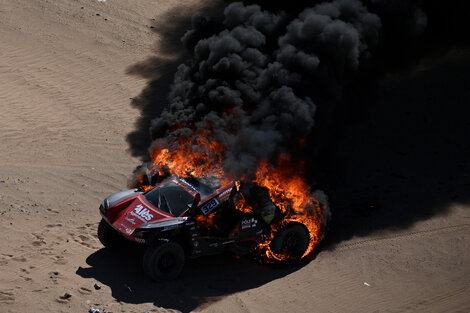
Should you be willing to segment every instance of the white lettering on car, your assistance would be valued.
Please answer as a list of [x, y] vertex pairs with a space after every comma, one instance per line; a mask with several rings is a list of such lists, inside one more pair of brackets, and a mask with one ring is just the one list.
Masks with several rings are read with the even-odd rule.
[[154, 215], [150, 213], [150, 210], [142, 206], [144, 205], [140, 204], [136, 206], [133, 211], [130, 212], [130, 216], [131, 215], [140, 219], [141, 221], [146, 222], [150, 221], [154, 216]]
[[242, 220], [241, 223], [241, 229], [244, 230], [242, 229], [252, 228], [257, 226], [257, 220], [254, 218], [250, 218], [252, 219]]
[[124, 229], [127, 234], [131, 234], [133, 231], [133, 230], [128, 228], [124, 225], [121, 223], [121, 227], [124, 228]]
[[226, 190], [220, 194], [219, 193], [219, 198], [225, 197], [224, 196], [232, 191], [232, 188], [230, 188]]
[[199, 191], [191, 184], [183, 178], [180, 178], [180, 181], [184, 183], [194, 191], [197, 192]]
[[131, 218], [127, 217], [124, 219], [133, 225], [137, 224], [136, 223], [134, 218]]

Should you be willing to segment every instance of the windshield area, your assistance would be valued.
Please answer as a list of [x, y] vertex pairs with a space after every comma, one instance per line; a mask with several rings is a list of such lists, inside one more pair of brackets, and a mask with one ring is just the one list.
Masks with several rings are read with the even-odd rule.
[[145, 199], [161, 210], [171, 214], [174, 216], [180, 216], [184, 211], [188, 209], [188, 204], [191, 204], [195, 198], [193, 196], [181, 187], [171, 181], [168, 181], [156, 187], [144, 195]]
[[182, 182], [187, 185], [192, 189], [196, 191], [200, 194], [202, 198], [212, 194], [216, 189], [220, 187], [220, 185], [215, 179], [205, 178], [207, 179], [201, 178], [197, 179], [193, 177], [187, 177], [181, 178], [182, 177], [178, 178], [180, 182]]

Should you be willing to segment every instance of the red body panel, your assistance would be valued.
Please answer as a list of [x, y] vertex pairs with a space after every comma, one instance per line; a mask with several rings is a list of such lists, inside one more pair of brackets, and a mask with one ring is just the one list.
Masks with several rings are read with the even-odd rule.
[[142, 194], [127, 199], [108, 209], [108, 221], [111, 226], [130, 239], [136, 241], [132, 235], [135, 230], [136, 229], [143, 224], [158, 221], [174, 218], [172, 215], [156, 208], [146, 200]]
[[[107, 209], [107, 216], [102, 216], [115, 229], [130, 240], [139, 242], [139, 240], [133, 236], [135, 229], [139, 228], [142, 224], [174, 218], [174, 216], [157, 208], [145, 199], [144, 194], [137, 194], [126, 199]], [[233, 185], [229, 184], [219, 188], [210, 195], [205, 197], [200, 201], [200, 205], [213, 198], [216, 196], [220, 203], [226, 200], [230, 195]], [[185, 181], [180, 181], [175, 178], [171, 178], [171, 180], [192, 195], [196, 195], [196, 190], [190, 184]], [[181, 215], [182, 217], [189, 211], [185, 210]]]

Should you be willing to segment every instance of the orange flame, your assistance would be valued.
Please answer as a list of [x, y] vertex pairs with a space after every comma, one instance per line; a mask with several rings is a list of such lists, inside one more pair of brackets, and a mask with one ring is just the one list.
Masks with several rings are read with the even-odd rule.
[[276, 254], [272, 252], [269, 245], [273, 239], [275, 233], [285, 225], [291, 222], [297, 222], [302, 224], [307, 228], [310, 238], [308, 248], [302, 257], [309, 255], [321, 240], [323, 236], [323, 217], [326, 206], [320, 203], [316, 197], [310, 193], [308, 185], [303, 177], [304, 163], [296, 164], [295, 168], [288, 155], [281, 155], [276, 167], [270, 166], [267, 160], [260, 162], [256, 175], [255, 182], [260, 186], [267, 188], [272, 201], [281, 211], [284, 216], [282, 220], [271, 224], [272, 233], [270, 238], [259, 246], [259, 250], [266, 256], [267, 260], [274, 259], [280, 261], [290, 258], [288, 254]]
[[216, 141], [207, 139], [208, 133], [202, 130], [197, 132], [193, 138], [179, 138], [177, 146], [171, 149], [164, 148], [163, 143], [157, 144], [152, 148], [151, 158], [154, 165], [161, 169], [169, 168], [172, 173], [181, 176], [191, 175], [197, 177], [208, 176], [223, 177], [224, 173], [222, 167], [222, 155], [225, 150], [224, 146]]
[[[327, 205], [320, 203], [316, 196], [311, 193], [308, 185], [304, 178], [304, 163], [294, 162], [288, 154], [283, 154], [279, 156], [275, 167], [267, 159], [259, 162], [254, 177], [253, 182], [260, 186], [268, 189], [271, 200], [281, 211], [282, 219], [275, 219], [271, 225], [271, 234], [260, 243], [257, 250], [263, 262], [281, 261], [290, 258], [288, 253], [275, 254], [270, 248], [270, 244], [277, 232], [290, 222], [295, 222], [303, 224], [309, 232], [310, 239], [308, 247], [302, 257], [308, 256], [322, 239], [324, 230], [324, 215]], [[197, 130], [194, 137], [178, 137], [176, 146], [168, 149], [162, 141], [152, 147], [151, 158], [155, 169], [161, 175], [165, 172], [180, 176], [208, 177], [209, 176], [221, 178], [223, 184], [230, 182], [222, 166], [223, 156], [226, 150], [224, 145], [214, 140], [210, 140], [210, 130]], [[243, 196], [235, 202], [237, 210], [247, 213], [253, 212], [253, 208], [245, 200]], [[213, 216], [195, 217], [200, 226], [211, 228], [218, 227], [214, 224]], [[143, 186], [144, 191], [153, 187], [151, 186]], [[239, 179], [246, 180], [247, 175], [245, 174]], [[240, 181], [235, 181], [237, 189], [240, 185]], [[138, 181], [143, 184], [143, 178], [139, 177]], [[299, 141], [303, 143], [302, 137]]]
[[200, 230], [217, 230], [219, 229], [218, 224], [217, 224], [215, 219], [216, 213], [218, 211], [215, 211], [206, 216], [204, 215], [198, 215], [194, 217], [196, 221], [197, 227]]

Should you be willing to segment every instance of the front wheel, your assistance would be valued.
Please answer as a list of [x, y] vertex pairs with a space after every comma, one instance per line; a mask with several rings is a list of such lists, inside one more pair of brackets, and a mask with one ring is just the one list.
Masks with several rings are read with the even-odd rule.
[[112, 249], [113, 248], [118, 248], [124, 244], [125, 243], [125, 239], [111, 226], [104, 220], [102, 219], [99, 224], [98, 227], [97, 233], [99, 241], [103, 244], [104, 247]]
[[309, 234], [305, 226], [299, 223], [290, 223], [275, 234], [273, 239], [270, 245], [271, 251], [276, 254], [286, 254], [289, 259], [297, 260], [301, 258], [307, 250], [309, 244], [310, 238]]
[[149, 275], [153, 280], [158, 281], [172, 280], [179, 276], [183, 268], [185, 260], [185, 256], [183, 248], [176, 242], [164, 239], [160, 239], [150, 246], [145, 253], [143, 259], [143, 268], [147, 275]]

